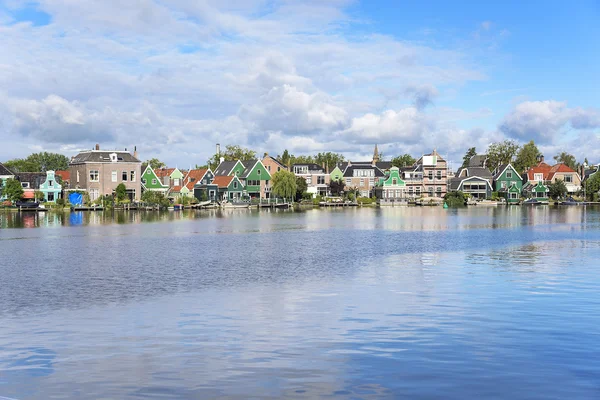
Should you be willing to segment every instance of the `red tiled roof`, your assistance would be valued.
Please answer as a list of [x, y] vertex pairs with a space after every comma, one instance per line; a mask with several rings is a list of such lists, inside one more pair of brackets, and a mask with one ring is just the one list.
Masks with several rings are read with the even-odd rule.
[[555, 165], [550, 169], [548, 177], [546, 179], [548, 180], [552, 180], [555, 174], [559, 172], [564, 173], [576, 173], [576, 171], [575, 171], [563, 163], [560, 163]]
[[205, 169], [191, 169], [187, 174], [184, 179], [185, 185], [188, 189], [188, 190], [193, 191], [194, 185], [203, 178], [206, 173], [209, 170]]
[[212, 184], [214, 184], [218, 186], [219, 187], [228, 187], [231, 182], [234, 178], [234, 176], [215, 176], [213, 181]]
[[534, 179], [534, 174], [539, 173], [543, 174], [544, 178], [544, 179], [548, 179], [546, 177], [549, 173], [552, 167], [546, 163], [541, 161], [538, 165], [531, 167], [527, 170], [527, 176], [529, 181], [533, 181]]
[[59, 176], [63, 181], [70, 181], [70, 171], [66, 170], [57, 170], [56, 172], [55, 170], [55, 175]]
[[176, 168], [162, 168], [158, 169], [154, 169], [154, 172], [158, 178], [162, 178], [171, 175], [175, 169]]

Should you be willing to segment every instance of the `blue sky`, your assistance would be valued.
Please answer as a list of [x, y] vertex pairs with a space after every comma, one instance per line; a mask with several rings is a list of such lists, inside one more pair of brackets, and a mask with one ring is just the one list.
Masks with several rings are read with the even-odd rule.
[[0, 1], [0, 105], [0, 161], [41, 150], [56, 151], [69, 155], [100, 142], [103, 148], [139, 147], [144, 158], [158, 157], [173, 165], [201, 164], [213, 153], [215, 143], [241, 145], [274, 155], [286, 149], [298, 154], [334, 150], [354, 159], [368, 156], [376, 142], [387, 157], [407, 152], [417, 156], [434, 148], [457, 162], [469, 146], [483, 152], [489, 143], [507, 138], [523, 141], [533, 140], [550, 156], [564, 150], [600, 163], [600, 80], [597, 73], [600, 62], [600, 3], [596, 1], [558, 2], [466, 2], [422, 1], [418, 2], [329, 0], [325, 1], [208, 0], [193, 2], [182, 0], [141, 0], [137, 2], [78, 0], [7, 1]]

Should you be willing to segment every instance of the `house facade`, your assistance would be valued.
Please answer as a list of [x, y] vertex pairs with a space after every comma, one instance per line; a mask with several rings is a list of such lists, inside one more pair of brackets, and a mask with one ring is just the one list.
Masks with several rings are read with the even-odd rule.
[[277, 160], [277, 159], [273, 157], [268, 155], [266, 152], [262, 160], [262, 163], [270, 174], [273, 175], [277, 172], [282, 171], [280, 170], [288, 171], [288, 168]]
[[551, 168], [546, 178], [546, 182], [555, 183], [559, 180], [563, 181], [566, 187], [569, 194], [573, 194], [581, 190], [581, 178], [579, 174], [574, 170], [563, 163], [559, 163], [551, 167]]
[[494, 190], [510, 204], [519, 203], [521, 198], [523, 181], [522, 177], [517, 172], [515, 168], [510, 164], [505, 164], [498, 167], [495, 171], [493, 179]]
[[442, 158], [436, 150], [432, 151], [434, 152], [421, 156], [412, 167], [403, 168], [401, 176], [407, 187], [407, 196], [412, 199], [421, 198], [443, 198], [447, 192], [448, 186], [448, 165], [446, 160]]
[[471, 177], [455, 178], [451, 179], [450, 186], [450, 191], [460, 191], [464, 193], [469, 194], [472, 198], [477, 199], [486, 199], [491, 197], [493, 189], [489, 179], [479, 176], [469, 176]]
[[243, 184], [248, 195], [252, 198], [270, 198], [271, 188], [270, 184], [271, 176], [269, 172], [260, 160], [247, 160], [242, 162], [245, 168], [241, 175], [238, 177]]
[[[6, 180], [10, 179], [14, 179], [14, 174], [7, 168], [1, 163], [0, 164], [0, 188], [4, 187]], [[6, 198], [7, 197], [0, 193], [0, 201], [2, 201], [6, 199]]]
[[196, 184], [202, 185], [203, 184], [208, 184], [213, 181], [214, 175], [210, 169], [193, 169], [188, 171], [182, 181], [183, 185], [179, 187], [174, 187], [172, 190], [172, 194], [187, 197], [194, 197], [194, 188]]
[[401, 179], [399, 167], [391, 167], [389, 171], [384, 178], [380, 178], [379, 182], [378, 182], [374, 191], [378, 201], [381, 206], [393, 205], [397, 203], [405, 203], [408, 199], [407, 187], [405, 182]]
[[296, 164], [292, 166], [293, 173], [297, 176], [305, 179], [307, 186], [307, 193], [310, 193], [313, 197], [320, 196], [326, 196], [328, 192], [330, 180], [330, 175], [320, 166], [316, 164]]
[[547, 202], [549, 199], [549, 190], [548, 186], [541, 181], [534, 184], [530, 182], [526, 183], [523, 187], [523, 193], [526, 197], [531, 198], [537, 199], [539, 201]]
[[89, 194], [91, 202], [104, 195], [112, 195], [117, 186], [122, 183], [125, 185], [128, 195], [131, 200], [140, 200], [142, 190], [141, 177], [141, 162], [137, 157], [137, 151], [132, 154], [127, 151], [106, 151], [100, 150], [100, 146], [96, 145], [95, 149], [81, 152], [71, 160], [69, 167], [69, 171], [71, 178], [71, 189], [86, 190]]
[[39, 189], [44, 195], [45, 202], [54, 202], [62, 197], [62, 186], [58, 183], [56, 178], [55, 171], [46, 171], [46, 178], [44, 182], [40, 184]]
[[158, 175], [157, 175], [155, 170], [148, 165], [142, 174], [141, 181], [141, 185], [144, 191], [155, 191], [160, 192], [166, 195], [169, 189], [169, 185], [164, 183]]
[[245, 190], [244, 186], [240, 180], [237, 176], [233, 175], [234, 176], [218, 176], [213, 179], [212, 185], [216, 186], [218, 191], [218, 199], [221, 201], [225, 200], [230, 201], [238, 201], [242, 199]]

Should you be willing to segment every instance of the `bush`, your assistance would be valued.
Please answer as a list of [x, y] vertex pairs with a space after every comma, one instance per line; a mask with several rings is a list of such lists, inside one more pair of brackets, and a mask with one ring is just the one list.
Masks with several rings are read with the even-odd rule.
[[65, 203], [65, 199], [61, 198], [60, 198], [56, 200], [56, 205], [59, 207], [65, 207], [66, 201]]
[[492, 192], [491, 196], [491, 200], [492, 200], [496, 201], [500, 199], [499, 193], [497, 192]]
[[444, 196], [444, 200], [448, 207], [460, 207], [464, 206], [466, 201], [468, 198], [463, 192], [457, 191], [451, 191], [453, 192], [449, 192]]
[[304, 192], [302, 195], [302, 199], [305, 200], [313, 200], [313, 195], [310, 193]]
[[374, 202], [372, 198], [368, 197], [359, 197], [357, 200], [358, 203], [360, 204], [369, 205], [373, 203]]
[[348, 193], [348, 201], [349, 199], [352, 203], [356, 198], [355, 194], [351, 192], [352, 193]]
[[312, 199], [313, 205], [320, 205], [318, 204], [322, 201], [322, 197], [319, 195], [316, 196], [316, 197]]

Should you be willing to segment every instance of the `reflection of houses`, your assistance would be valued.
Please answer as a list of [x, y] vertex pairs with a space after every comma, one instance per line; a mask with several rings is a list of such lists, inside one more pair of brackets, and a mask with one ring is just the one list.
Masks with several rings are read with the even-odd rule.
[[460, 191], [467, 194], [476, 199], [485, 199], [491, 197], [492, 191], [491, 183], [493, 178], [489, 169], [482, 167], [464, 167], [459, 170], [454, 178], [450, 178], [450, 191]]
[[311, 193], [313, 197], [318, 196], [327, 196], [328, 188], [330, 181], [330, 175], [326, 173], [325, 169], [318, 165], [309, 163], [310, 164], [293, 164], [292, 169], [293, 173], [298, 177], [304, 178], [307, 185], [307, 193]]
[[[5, 185], [5, 181], [9, 179], [13, 179], [14, 178], [14, 174], [7, 168], [1, 163], [0, 164], [0, 187], [2, 187]], [[6, 197], [2, 194], [0, 194], [0, 200], [2, 200]]]
[[374, 191], [380, 205], [393, 205], [393, 204], [407, 201], [407, 188], [405, 182], [401, 179], [399, 169], [396, 167], [391, 167], [385, 178], [380, 178]]
[[497, 193], [502, 197], [506, 199], [507, 203], [519, 203], [522, 190], [522, 178], [511, 164], [502, 164], [495, 170], [493, 178], [494, 188]]
[[141, 195], [141, 162], [137, 157], [137, 151], [132, 154], [127, 151], [104, 151], [100, 150], [100, 146], [96, 145], [95, 150], [82, 151], [77, 156], [73, 157], [70, 163], [69, 170], [71, 177], [71, 189], [76, 189], [85, 190], [89, 193], [90, 199], [93, 201], [103, 195], [112, 195], [117, 186], [121, 183], [125, 185], [129, 199], [139, 199]]

